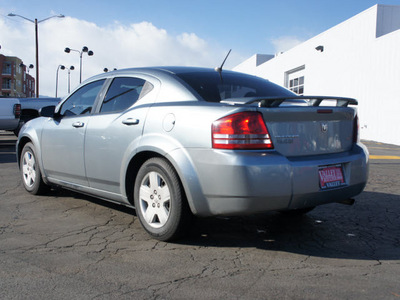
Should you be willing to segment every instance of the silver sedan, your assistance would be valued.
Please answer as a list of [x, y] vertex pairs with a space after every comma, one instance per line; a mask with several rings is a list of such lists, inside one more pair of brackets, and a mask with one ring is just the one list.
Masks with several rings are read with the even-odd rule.
[[366, 184], [368, 172], [368, 152], [359, 140], [357, 110], [353, 107], [358, 103], [354, 99], [329, 97], [299, 97], [286, 89], [260, 78], [235, 72], [210, 69], [181, 67], [159, 67], [120, 70], [99, 75], [84, 82], [68, 97], [57, 106], [42, 108], [41, 117], [26, 123], [20, 133], [17, 145], [17, 156], [25, 189], [32, 194], [44, 193], [50, 186], [59, 186], [135, 208], [138, 217], [145, 230], [153, 237], [165, 241], [179, 238], [189, 230], [192, 216], [242, 215], [270, 211], [278, 211], [294, 214], [304, 214], [318, 205], [335, 202], [352, 203], [351, 198], [362, 192]]

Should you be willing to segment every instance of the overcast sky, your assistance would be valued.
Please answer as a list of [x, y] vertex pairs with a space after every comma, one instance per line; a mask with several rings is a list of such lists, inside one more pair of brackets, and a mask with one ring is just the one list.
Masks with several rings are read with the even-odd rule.
[[[39, 23], [40, 95], [55, 96], [55, 78], [58, 65], [75, 66], [75, 70], [71, 72], [71, 89], [79, 83], [79, 54], [74, 52], [68, 54], [63, 51], [66, 46], [80, 51], [84, 45], [94, 52], [94, 56], [83, 55], [83, 79], [99, 73], [104, 69], [162, 65], [179, 65], [213, 67], [220, 65], [228, 51], [232, 48], [232, 52], [226, 64], [226, 68], [232, 68], [255, 53], [272, 54], [286, 50], [336, 25], [376, 4], [400, 5], [400, 0], [388, 0], [384, 1], [372, 0], [256, 0], [238, 1], [216, 0], [116, 0], [112, 1], [76, 0], [0, 0], [0, 54], [20, 57], [27, 65], [35, 63], [34, 24], [19, 17], [7, 17], [11, 12], [33, 20], [37, 17], [39, 21], [56, 14], [63, 14], [67, 17], [61, 19], [55, 18]], [[59, 71], [59, 95], [67, 95], [67, 71]]]

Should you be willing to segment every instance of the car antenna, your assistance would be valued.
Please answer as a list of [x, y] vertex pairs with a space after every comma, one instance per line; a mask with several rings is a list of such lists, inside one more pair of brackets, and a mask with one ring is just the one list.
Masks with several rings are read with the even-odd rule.
[[219, 73], [221, 82], [223, 82], [222, 73], [222, 69], [232, 49], [231, 48], [225, 58], [220, 67], [215, 67], [215, 71]]
[[229, 56], [232, 49], [231, 48], [225, 58], [220, 67], [215, 67], [215, 71], [220, 73], [221, 75], [222, 69], [228, 57]]

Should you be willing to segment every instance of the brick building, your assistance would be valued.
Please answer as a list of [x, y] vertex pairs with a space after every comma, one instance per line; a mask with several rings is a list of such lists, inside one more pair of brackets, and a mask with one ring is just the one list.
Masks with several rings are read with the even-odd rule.
[[13, 97], [35, 97], [35, 80], [32, 76], [27, 73], [27, 67], [23, 63], [21, 59], [17, 57], [9, 56], [5, 56], [0, 54], [0, 96]]

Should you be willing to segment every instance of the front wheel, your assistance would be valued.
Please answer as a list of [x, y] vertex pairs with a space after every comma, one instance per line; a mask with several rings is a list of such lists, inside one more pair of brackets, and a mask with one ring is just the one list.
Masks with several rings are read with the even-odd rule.
[[182, 236], [188, 228], [188, 224], [191, 218], [191, 214], [181, 183], [177, 174], [173, 167], [164, 159], [160, 158], [151, 158], [144, 163], [137, 174], [134, 191], [134, 202], [137, 215], [144, 229], [153, 237], [159, 240], [168, 241], [176, 239]]
[[36, 154], [35, 149], [32, 143], [27, 143], [24, 147], [21, 154], [20, 161], [20, 170], [23, 184], [25, 189], [30, 193], [35, 195], [42, 194], [48, 187], [43, 181]]

